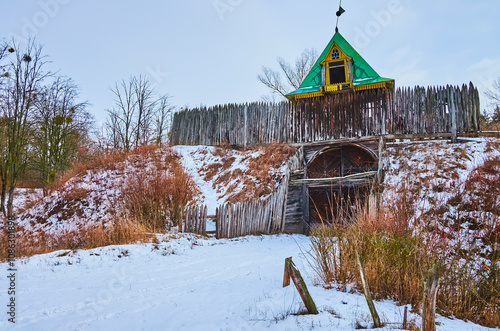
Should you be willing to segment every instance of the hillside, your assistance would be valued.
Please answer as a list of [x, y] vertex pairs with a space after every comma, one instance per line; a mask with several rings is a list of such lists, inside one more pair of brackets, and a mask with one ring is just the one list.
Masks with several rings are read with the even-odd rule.
[[491, 268], [493, 263], [500, 263], [499, 255], [500, 245], [500, 141], [496, 139], [471, 139], [458, 145], [445, 142], [418, 143], [412, 144], [394, 144], [386, 150], [384, 190], [383, 200], [387, 205], [400, 200], [403, 195], [413, 228], [427, 231], [429, 242], [436, 241], [437, 237], [444, 240], [447, 244], [441, 248], [441, 254], [453, 256], [452, 251], [472, 252], [475, 257], [471, 260], [474, 272], [482, 272], [483, 268]]
[[[119, 218], [127, 218], [127, 200], [138, 189], [161, 189], [153, 186], [143, 187], [141, 183], [147, 183], [150, 179], [160, 180], [171, 177], [177, 178], [185, 173], [187, 182], [193, 182], [194, 195], [188, 204], [200, 204], [207, 205], [209, 214], [214, 214], [217, 206], [226, 202], [239, 202], [263, 198], [273, 191], [286, 170], [286, 163], [291, 149], [283, 146], [271, 146], [261, 149], [245, 151], [238, 151], [225, 148], [177, 146], [172, 148], [150, 149], [140, 149], [127, 155], [108, 157], [81, 171], [47, 196], [42, 199], [19, 217], [18, 223], [20, 231], [35, 233], [44, 233], [48, 235], [59, 235], [97, 226], [106, 226]], [[165, 187], [176, 183], [165, 181]]]
[[[85, 250], [64, 250], [20, 259], [19, 329], [30, 330], [34, 327], [86, 330], [116, 328], [136, 328], [146, 325], [150, 329], [218, 330], [223, 329], [254, 330], [349, 330], [372, 325], [363, 296], [353, 293], [356, 287], [326, 286], [314, 265], [311, 238], [302, 235], [252, 236], [231, 240], [218, 240], [186, 234], [157, 234], [134, 245], [116, 245]], [[500, 142], [492, 139], [474, 139], [458, 144], [439, 142], [389, 143], [384, 153], [383, 205], [406, 213], [412, 229], [426, 233], [425, 244], [442, 256], [449, 257], [449, 266], [466, 266], [469, 281], [500, 267], [498, 259], [500, 240], [499, 206]], [[129, 155], [112, 158], [77, 174], [19, 217], [23, 237], [27, 232], [49, 234], [63, 237], [72, 231], [83, 232], [97, 225], [112, 226], [114, 219], [124, 205], [124, 193], [131, 180], [145, 182], [149, 176], [182, 170], [195, 185], [196, 191], [191, 203], [206, 204], [212, 213], [221, 202], [263, 198], [271, 191], [286, 170], [285, 163], [291, 150], [277, 146], [243, 152], [224, 148], [176, 146], [172, 148], [137, 151]], [[293, 256], [320, 311], [318, 316], [300, 315], [302, 304], [293, 286], [282, 290], [283, 262], [288, 256]], [[375, 303], [387, 331], [398, 327], [402, 321], [404, 307], [391, 300], [380, 300]], [[488, 330], [478, 325], [455, 318], [440, 310], [438, 330]], [[408, 319], [413, 327], [420, 327], [422, 319], [413, 311]], [[450, 285], [448, 279], [443, 279], [443, 291]], [[39, 240], [50, 236], [35, 237]]]

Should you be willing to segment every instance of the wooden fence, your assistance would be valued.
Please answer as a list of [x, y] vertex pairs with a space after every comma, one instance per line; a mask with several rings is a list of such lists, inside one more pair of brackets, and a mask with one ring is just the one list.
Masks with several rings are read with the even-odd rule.
[[282, 232], [284, 228], [286, 201], [288, 188], [289, 174], [288, 171], [276, 191], [265, 199], [233, 204], [226, 204], [221, 206], [217, 209], [216, 238], [233, 238], [241, 236], [256, 234], [269, 234]]
[[207, 206], [194, 206], [192, 207], [187, 207], [184, 212], [183, 222], [183, 226], [182, 231], [188, 233], [193, 233], [202, 235], [206, 235]]
[[472, 84], [461, 86], [399, 88], [395, 91], [387, 89], [378, 89], [327, 95], [323, 97], [296, 100], [296, 102], [235, 104], [182, 111], [175, 114], [172, 129], [172, 143], [176, 145], [219, 145], [226, 144], [242, 146], [264, 144], [273, 142], [284, 143], [306, 143], [339, 139], [398, 134], [405, 135], [414, 134], [449, 133], [456, 132], [461, 133], [478, 131], [480, 110], [478, 90]]
[[[288, 186], [290, 178], [290, 172], [302, 168], [303, 151], [300, 147], [294, 156], [289, 159], [287, 170], [281, 182], [275, 191], [265, 199], [233, 204], [228, 203], [218, 207], [216, 211], [216, 238], [232, 238], [254, 234], [269, 234], [282, 232], [284, 229], [285, 215], [288, 190]], [[189, 233], [194, 233], [206, 236], [207, 206], [195, 206], [185, 208], [184, 213], [182, 231]]]

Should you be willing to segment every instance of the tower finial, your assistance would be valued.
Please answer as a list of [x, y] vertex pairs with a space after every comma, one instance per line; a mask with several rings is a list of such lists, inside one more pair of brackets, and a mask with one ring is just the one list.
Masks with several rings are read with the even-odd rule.
[[339, 6], [339, 10], [336, 13], [337, 19], [335, 31], [337, 34], [339, 30], [338, 29], [338, 25], [340, 16], [346, 11], [341, 7], [341, 4], [342, 0], [340, 0]]

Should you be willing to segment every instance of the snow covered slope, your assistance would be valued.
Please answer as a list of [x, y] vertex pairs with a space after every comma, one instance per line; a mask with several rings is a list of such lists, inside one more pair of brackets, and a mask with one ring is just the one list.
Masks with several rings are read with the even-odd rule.
[[152, 171], [169, 171], [169, 162], [181, 162], [186, 172], [191, 175], [198, 187], [200, 194], [194, 203], [207, 205], [209, 214], [213, 215], [217, 206], [226, 202], [244, 201], [265, 196], [273, 191], [278, 184], [286, 170], [287, 155], [283, 155], [275, 162], [271, 162], [276, 155], [266, 155], [267, 150], [234, 151], [230, 149], [200, 146], [177, 146], [173, 148], [156, 149], [152, 151], [132, 153], [126, 159], [107, 163], [96, 168], [85, 171], [72, 178], [61, 187], [40, 201], [20, 217], [18, 224], [25, 231], [36, 232], [41, 231], [55, 235], [88, 227], [94, 224], [106, 224], [113, 217], [123, 211], [123, 190], [126, 186], [128, 178], [145, 176]]

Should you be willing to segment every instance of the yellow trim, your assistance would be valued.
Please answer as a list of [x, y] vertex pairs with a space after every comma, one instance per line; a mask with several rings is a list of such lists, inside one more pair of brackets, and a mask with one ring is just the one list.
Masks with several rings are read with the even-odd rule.
[[352, 83], [348, 82], [340, 84], [329, 85], [322, 87], [322, 91], [311, 92], [292, 95], [288, 97], [291, 100], [295, 100], [324, 96], [328, 92], [336, 92], [353, 88], [354, 92], [372, 89], [385, 88], [392, 87], [395, 81], [385, 81], [387, 82], [382, 82], [363, 85], [353, 86]]
[[325, 88], [325, 92], [332, 92], [339, 91], [352, 88], [352, 83], [348, 82], [344, 82], [344, 83], [329, 85], [327, 85], [323, 88]]
[[[336, 43], [333, 43], [327, 54], [327, 56], [319, 63], [323, 65], [324, 65], [328, 62], [337, 61], [335, 60], [340, 60], [344, 59], [345, 60], [352, 61], [352, 58], [347, 55]], [[332, 59], [331, 56], [332, 53], [334, 48], [338, 49], [340, 55], [339, 59]]]
[[373, 84], [359, 85], [354, 87], [354, 90], [355, 92], [360, 91], [372, 89], [383, 88], [390, 87], [393, 83], [390, 81], [386, 81], [388, 82], [371, 83]]
[[[337, 91], [338, 87], [335, 86], [348, 83], [353, 83], [349, 81], [350, 77], [349, 72], [349, 61], [352, 65], [352, 58], [347, 55], [336, 43], [333, 43], [328, 52], [326, 56], [320, 64], [323, 65], [325, 72], [325, 80], [324, 84], [326, 91]], [[345, 82], [338, 84], [330, 84], [330, 73], [329, 66], [331, 62], [335, 62], [338, 61], [343, 61], [344, 65], [344, 72]], [[331, 59], [331, 55], [334, 49], [338, 50], [340, 55], [338, 59]]]
[[301, 99], [308, 98], [319, 97], [324, 96], [324, 95], [323, 91], [318, 91], [314, 92], [311, 92], [299, 94], [291, 96], [292, 98], [296, 100]]

